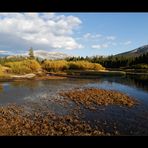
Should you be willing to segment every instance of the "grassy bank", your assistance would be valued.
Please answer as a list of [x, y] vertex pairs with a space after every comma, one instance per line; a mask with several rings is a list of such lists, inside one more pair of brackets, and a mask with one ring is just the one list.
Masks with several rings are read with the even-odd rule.
[[[141, 72], [136, 71], [133, 69], [127, 69], [123, 68], [117, 69], [107, 69], [101, 65], [96, 63], [92, 63], [87, 61], [73, 61], [57, 60], [51, 61], [53, 60], [47, 60], [40, 62], [34, 59], [24, 59], [26, 60], [11, 62], [7, 62], [2, 65], [0, 65], [0, 81], [6, 81], [22, 79], [34, 79], [38, 80], [53, 79], [57, 79], [69, 77], [72, 78], [91, 78], [91, 79], [100, 77], [101, 76], [122, 76], [134, 74], [143, 74], [141, 70]], [[148, 73], [146, 68], [145, 70], [144, 68], [144, 73]]]
[[63, 72], [50, 72], [47, 74], [55, 76], [61, 76], [75, 78], [97, 78], [101, 76], [125, 76], [126, 73], [122, 71], [107, 71], [101, 70], [103, 71], [89, 70], [66, 70]]
[[[26, 59], [26, 60], [11, 62], [7, 62], [2, 65], [0, 65], [0, 79], [1, 81], [9, 79], [9, 80], [24, 79], [35, 79], [33, 78], [40, 79], [48, 79], [52, 77], [53, 78], [58, 78], [63, 77], [63, 74], [60, 73], [65, 73], [64, 77], [69, 75], [70, 71], [75, 71], [80, 70], [78, 71], [93, 70], [97, 71], [102, 70], [106, 69], [99, 64], [88, 62], [89, 61], [68, 62], [64, 60], [57, 60], [53, 61], [49, 60], [46, 60], [40, 63], [38, 62], [34, 59]], [[49, 72], [56, 74], [51, 76], [47, 75]], [[77, 75], [75, 72], [73, 73]], [[81, 77], [81, 74], [80, 75]]]

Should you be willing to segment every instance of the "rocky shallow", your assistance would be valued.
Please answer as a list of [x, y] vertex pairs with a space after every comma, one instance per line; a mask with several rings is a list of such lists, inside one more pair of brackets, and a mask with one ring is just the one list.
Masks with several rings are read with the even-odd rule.
[[111, 105], [117, 105], [131, 107], [137, 104], [137, 101], [135, 99], [120, 92], [111, 90], [98, 89], [92, 88], [80, 89], [79, 88], [69, 91], [61, 92], [60, 95], [67, 99], [74, 101], [75, 103], [79, 105], [80, 104], [84, 105], [84, 107], [91, 109], [95, 109], [95, 106], [98, 105], [106, 105], [104, 106]]
[[0, 108], [0, 135], [25, 135], [41, 135], [60, 136], [69, 136], [73, 135], [75, 136], [79, 136], [84, 135], [82, 136], [87, 136], [94, 135], [92, 136], [103, 135], [111, 135], [108, 133], [104, 134], [103, 130], [96, 128], [98, 127], [93, 127], [88, 123], [84, 121], [80, 121], [78, 117], [70, 115], [61, 116], [53, 113], [49, 111], [41, 113], [37, 112], [32, 113], [32, 114], [24, 112], [22, 106], [13, 105], [9, 105], [9, 106]]
[[[89, 88], [83, 89], [79, 88], [59, 93], [59, 94], [62, 99], [63, 103], [65, 99], [65, 108], [67, 104], [68, 106], [67, 100], [69, 101], [73, 101], [76, 105], [76, 106], [69, 114], [65, 115], [60, 115], [53, 112], [49, 109], [45, 110], [36, 110], [32, 112], [26, 110], [24, 105], [20, 105], [12, 104], [2, 107], [0, 107], [0, 135], [40, 135], [63, 136], [92, 136], [113, 135], [119, 135], [121, 134], [117, 131], [113, 132], [115, 133], [104, 132], [104, 130], [100, 128], [97, 124], [95, 126], [93, 125], [88, 121], [84, 121], [79, 117], [81, 116], [80, 107], [82, 105], [88, 109], [96, 109], [97, 105], [108, 105], [112, 104], [124, 106], [129, 107], [131, 107], [137, 104], [137, 101], [130, 97], [119, 92], [115, 91], [99, 89]], [[60, 101], [59, 99], [59, 103], [61, 103]]]

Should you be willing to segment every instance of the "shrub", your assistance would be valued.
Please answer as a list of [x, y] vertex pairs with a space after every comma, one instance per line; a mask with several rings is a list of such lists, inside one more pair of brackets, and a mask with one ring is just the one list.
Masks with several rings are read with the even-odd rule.
[[65, 70], [69, 68], [68, 63], [68, 62], [63, 60], [55, 61], [51, 61], [47, 60], [49, 61], [44, 61], [42, 65], [42, 68], [48, 71], [58, 71]]
[[105, 70], [105, 66], [104, 68], [101, 64], [93, 63], [93, 70]]
[[71, 61], [73, 62], [69, 62], [69, 69], [84, 70], [104, 70], [105, 68], [101, 65], [96, 63], [92, 63], [87, 61]]
[[10, 77], [9, 74], [5, 73], [5, 67], [4, 67], [0, 65], [0, 80], [7, 79], [11, 78]]
[[38, 71], [39, 70], [41, 66], [40, 65], [37, 61], [33, 60], [23, 60], [25, 61], [15, 62], [9, 62], [4, 65], [10, 67], [12, 72], [18, 74], [25, 74]]
[[29, 68], [29, 70], [30, 68], [32, 72], [37, 71], [41, 68], [40, 64], [35, 60], [24, 60], [23, 62], [22, 60], [22, 65], [24, 65], [24, 66]]
[[1, 64], [0, 67], [0, 75], [3, 75], [3, 72]]
[[81, 70], [90, 69], [91, 66], [89, 62], [85, 61], [71, 61], [73, 62], [69, 62], [69, 65], [70, 69], [74, 69]]
[[62, 60], [58, 60], [60, 61], [44, 61], [42, 65], [42, 68], [48, 71], [60, 71], [69, 69], [76, 70], [103, 70], [106, 68], [102, 67], [102, 65], [96, 63], [92, 63], [87, 61], [73, 61], [69, 62]]

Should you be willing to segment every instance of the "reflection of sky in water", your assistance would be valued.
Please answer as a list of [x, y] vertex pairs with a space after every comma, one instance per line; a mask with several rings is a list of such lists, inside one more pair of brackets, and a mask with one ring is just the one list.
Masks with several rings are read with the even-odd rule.
[[[123, 92], [140, 100], [141, 104], [131, 109], [130, 108], [115, 106], [109, 106], [105, 108], [105, 111], [103, 106], [98, 107], [98, 112], [92, 112], [84, 109], [83, 111], [85, 115], [84, 119], [92, 121], [97, 120], [101, 122], [100, 126], [104, 124], [101, 123], [107, 122], [111, 125], [105, 128], [109, 131], [113, 128], [114, 123], [119, 123], [118, 125], [123, 132], [128, 134], [131, 129], [135, 134], [140, 135], [143, 133], [148, 136], [148, 98], [148, 93], [147, 89], [143, 89], [142, 85], [137, 84], [132, 81], [128, 81], [127, 79], [121, 78], [100, 78], [102, 79], [94, 80], [90, 79], [85, 80], [79, 79], [54, 80], [40, 81], [28, 81], [4, 83], [0, 83], [0, 85], [2, 88], [0, 92], [0, 105], [4, 105], [8, 103], [22, 103], [27, 102], [25, 106], [28, 111], [39, 109], [41, 111], [48, 109], [56, 113], [61, 114], [67, 114], [75, 106], [71, 101], [66, 108], [61, 104], [60, 104], [54, 100], [59, 99], [63, 99], [57, 96], [59, 91], [67, 90], [80, 87], [92, 87], [105, 89], [116, 90]], [[147, 85], [144, 84], [144, 87], [147, 88]]]
[[[39, 100], [48, 98], [49, 99], [60, 91], [67, 90], [77, 87], [93, 87], [107, 89], [118, 90], [127, 93], [127, 94], [142, 100], [148, 100], [148, 93], [144, 90], [141, 89], [143, 88], [135, 87], [136, 85], [132, 83], [129, 82], [130, 85], [128, 87], [127, 81], [128, 83], [127, 79], [123, 79], [117, 78], [119, 79], [113, 78], [101, 78], [103, 79], [93, 80], [89, 79], [85, 80], [83, 79], [74, 79], [58, 80], [38, 81], [25, 81], [4, 83], [0, 83], [0, 84], [2, 88], [0, 92], [0, 104], [15, 103], [21, 103], [24, 101], [29, 101], [27, 100], [34, 101], [41, 101]], [[125, 84], [125, 86], [123, 82], [127, 82]]]
[[91, 83], [85, 86], [90, 87], [100, 88], [104, 89], [117, 90], [125, 93], [138, 99], [145, 99], [143, 100], [148, 101], [148, 92], [142, 90], [135, 87], [133, 87], [125, 85], [119, 83], [113, 82], [103, 81], [105, 82], [99, 83]]
[[52, 96], [55, 96], [56, 93], [60, 91], [65, 90], [71, 89], [75, 87], [79, 87], [83, 85], [88, 83], [88, 80], [77, 80], [71, 79], [73, 80], [57, 80], [39, 81], [29, 81], [15, 82], [5, 83], [1, 83], [2, 89], [0, 92], [0, 104], [15, 103], [21, 103], [24, 101], [29, 101], [27, 100], [34, 101], [38, 101], [42, 99], [49, 98]]

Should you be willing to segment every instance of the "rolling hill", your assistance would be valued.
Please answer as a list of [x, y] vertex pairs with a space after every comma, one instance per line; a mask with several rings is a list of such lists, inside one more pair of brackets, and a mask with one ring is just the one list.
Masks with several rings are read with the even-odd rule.
[[143, 45], [145, 46], [142, 46], [130, 51], [121, 53], [114, 56], [131, 56], [136, 57], [148, 52], [148, 45]]

